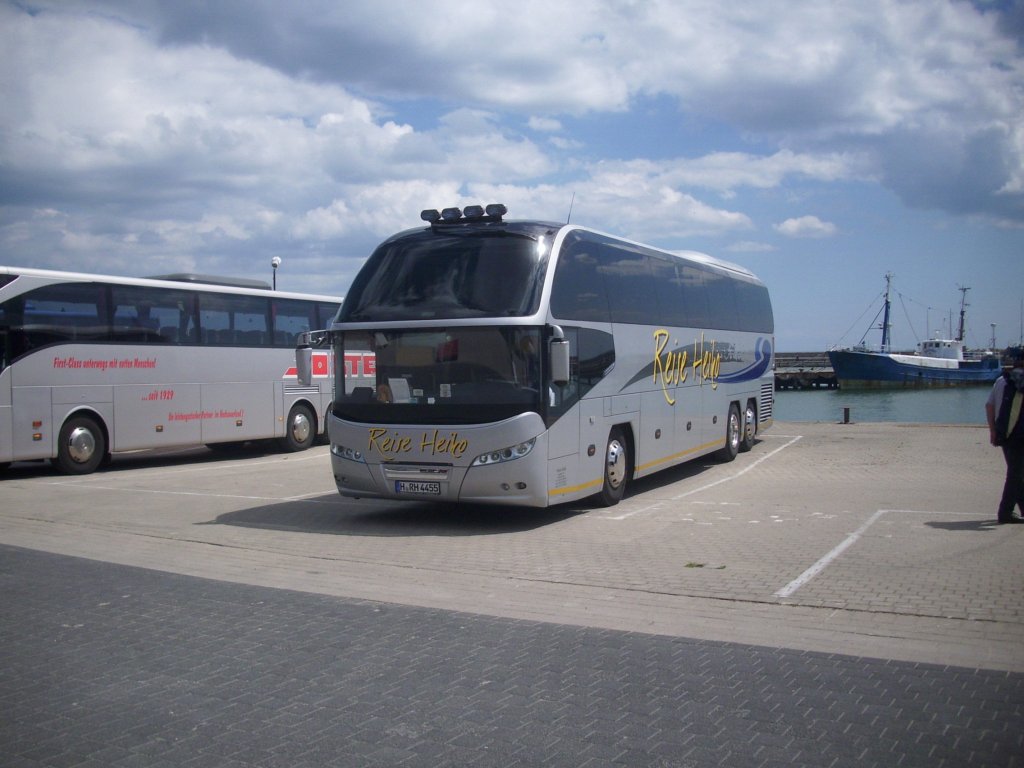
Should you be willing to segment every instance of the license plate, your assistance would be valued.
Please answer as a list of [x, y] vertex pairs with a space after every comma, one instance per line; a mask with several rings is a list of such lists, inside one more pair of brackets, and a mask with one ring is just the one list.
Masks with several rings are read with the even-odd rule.
[[441, 491], [439, 482], [405, 481], [395, 481], [395, 489], [397, 493], [427, 495], [440, 495]]

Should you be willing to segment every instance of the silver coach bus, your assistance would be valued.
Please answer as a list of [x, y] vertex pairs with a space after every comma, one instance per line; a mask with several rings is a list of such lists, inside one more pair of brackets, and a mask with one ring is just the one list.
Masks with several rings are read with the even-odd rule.
[[616, 505], [631, 480], [711, 452], [728, 461], [753, 446], [757, 432], [772, 424], [774, 328], [768, 289], [749, 271], [699, 254], [676, 255], [575, 225], [505, 220], [504, 205], [422, 212], [429, 226], [396, 234], [378, 247], [355, 278], [335, 323], [325, 332], [304, 337], [296, 359], [302, 380], [317, 345], [333, 346], [336, 397], [328, 420], [334, 478], [341, 495], [543, 506], [594, 496], [601, 505]]
[[50, 459], [64, 473], [82, 474], [94, 471], [112, 452], [205, 444], [215, 447], [258, 439], [278, 438], [286, 451], [306, 449], [323, 430], [332, 395], [330, 357], [325, 351], [313, 361], [313, 372], [304, 385], [297, 382], [293, 352], [298, 334], [330, 324], [342, 299], [272, 291], [262, 283], [185, 274], [143, 279], [0, 266], [0, 467], [19, 460]]

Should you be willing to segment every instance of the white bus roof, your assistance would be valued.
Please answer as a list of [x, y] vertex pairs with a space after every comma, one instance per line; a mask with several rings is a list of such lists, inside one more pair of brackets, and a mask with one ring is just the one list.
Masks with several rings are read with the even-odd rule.
[[756, 279], [756, 275], [752, 271], [747, 268], [729, 261], [723, 260], [698, 251], [686, 250], [671, 251], [671, 252], [685, 258], [738, 273]]
[[[0, 265], [0, 275], [12, 275], [54, 280], [81, 281], [97, 281], [127, 285], [137, 285], [153, 287], [175, 287], [198, 291], [203, 290], [217, 292], [262, 295], [273, 295], [286, 298], [299, 298], [341, 303], [343, 297], [272, 290], [269, 286], [263, 288], [258, 280], [242, 279], [201, 275], [194, 275], [187, 273], [154, 277], [132, 277], [90, 273], [73, 272]], [[241, 283], [253, 283], [252, 287]]]

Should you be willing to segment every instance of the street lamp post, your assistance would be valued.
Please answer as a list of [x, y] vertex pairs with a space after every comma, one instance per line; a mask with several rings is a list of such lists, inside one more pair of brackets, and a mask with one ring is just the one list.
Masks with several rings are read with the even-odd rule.
[[277, 291], [276, 290], [276, 275], [278, 267], [281, 265], [282, 260], [279, 256], [274, 256], [271, 260], [273, 279], [273, 290]]

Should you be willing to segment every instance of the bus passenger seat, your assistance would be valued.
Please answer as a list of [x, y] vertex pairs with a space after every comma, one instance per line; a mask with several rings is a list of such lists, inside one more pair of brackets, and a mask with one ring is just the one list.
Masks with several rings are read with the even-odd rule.
[[371, 402], [374, 398], [374, 391], [373, 387], [363, 386], [361, 387], [354, 387], [351, 392], [349, 399], [356, 402]]

